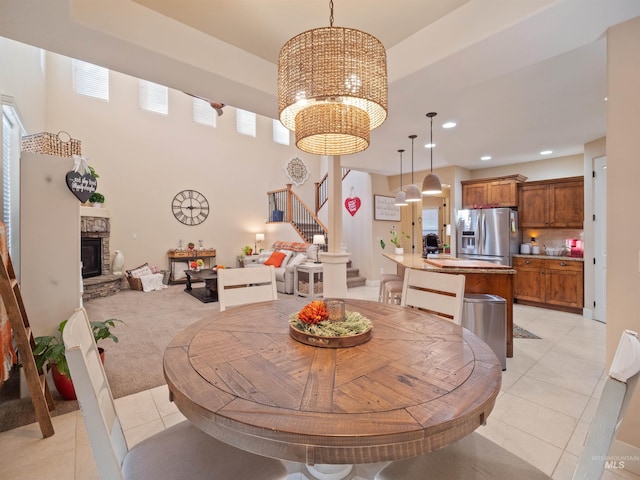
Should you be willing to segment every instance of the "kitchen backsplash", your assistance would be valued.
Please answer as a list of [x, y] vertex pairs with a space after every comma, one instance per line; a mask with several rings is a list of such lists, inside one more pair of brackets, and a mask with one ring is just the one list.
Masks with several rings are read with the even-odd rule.
[[530, 243], [532, 237], [536, 237], [536, 243], [541, 246], [554, 247], [560, 247], [566, 244], [565, 243], [566, 239], [571, 238], [583, 240], [583, 230], [579, 229], [524, 229], [522, 233], [521, 243]]

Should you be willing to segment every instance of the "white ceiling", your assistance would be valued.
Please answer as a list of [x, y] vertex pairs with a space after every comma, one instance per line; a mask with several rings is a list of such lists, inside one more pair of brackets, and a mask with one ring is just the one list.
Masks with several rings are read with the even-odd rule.
[[[342, 157], [343, 166], [385, 174], [398, 173], [398, 149], [405, 148], [405, 163], [410, 156], [410, 134], [418, 134], [415, 146], [415, 170], [422, 170], [428, 166], [429, 151], [423, 147], [430, 135], [426, 112], [434, 111], [435, 168], [454, 165], [475, 169], [541, 159], [540, 150], [553, 149], [552, 157], [582, 153], [584, 143], [606, 135], [606, 28], [640, 15], [639, 0], [334, 0], [334, 25], [361, 29], [379, 38], [387, 49], [389, 84], [389, 115], [387, 121], [371, 134], [371, 146], [365, 152]], [[277, 57], [282, 44], [299, 32], [329, 24], [329, 0], [110, 0], [102, 3], [91, 0], [0, 0], [0, 35], [244, 109], [277, 119]], [[446, 131], [440, 127], [447, 120], [457, 121], [458, 127]], [[480, 162], [481, 155], [492, 155], [492, 161]]]

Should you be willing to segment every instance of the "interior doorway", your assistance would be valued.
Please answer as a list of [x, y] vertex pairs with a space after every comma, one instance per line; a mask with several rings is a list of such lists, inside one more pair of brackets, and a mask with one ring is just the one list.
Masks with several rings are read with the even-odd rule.
[[606, 324], [606, 273], [607, 247], [606, 240], [607, 236], [606, 221], [606, 182], [607, 162], [606, 157], [601, 157], [594, 160], [593, 172], [594, 211], [595, 216], [594, 223], [594, 299], [595, 303], [593, 313], [595, 319]]

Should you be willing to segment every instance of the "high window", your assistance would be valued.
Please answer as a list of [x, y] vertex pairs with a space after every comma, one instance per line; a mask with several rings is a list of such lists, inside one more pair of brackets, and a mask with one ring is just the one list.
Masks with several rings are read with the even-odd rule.
[[193, 97], [193, 120], [194, 122], [214, 127], [216, 127], [217, 114], [214, 108], [208, 102], [204, 100], [199, 98]]
[[256, 137], [256, 115], [255, 113], [239, 109], [236, 109], [236, 128], [238, 133], [252, 137]]
[[273, 119], [273, 141], [280, 144], [285, 145], [290, 145], [290, 133], [288, 129], [277, 119]]
[[109, 70], [105, 68], [82, 61], [73, 59], [72, 64], [73, 89], [74, 93], [93, 97], [109, 101]]
[[139, 80], [139, 96], [140, 108], [150, 111], [162, 114], [168, 114], [168, 87], [144, 80]]

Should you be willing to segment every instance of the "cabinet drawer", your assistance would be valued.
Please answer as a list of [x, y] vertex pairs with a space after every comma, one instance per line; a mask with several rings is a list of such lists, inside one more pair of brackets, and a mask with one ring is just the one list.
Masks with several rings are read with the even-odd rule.
[[170, 258], [180, 258], [193, 257], [195, 254], [195, 252], [171, 252], [169, 255]]
[[513, 260], [513, 268], [516, 269], [520, 268], [539, 269], [545, 267], [545, 260], [537, 258], [532, 258], [514, 257]]
[[544, 268], [550, 270], [559, 270], [579, 272], [583, 272], [583, 263], [579, 261], [568, 261], [560, 259], [556, 259], [552, 260], [543, 260], [544, 264]]

